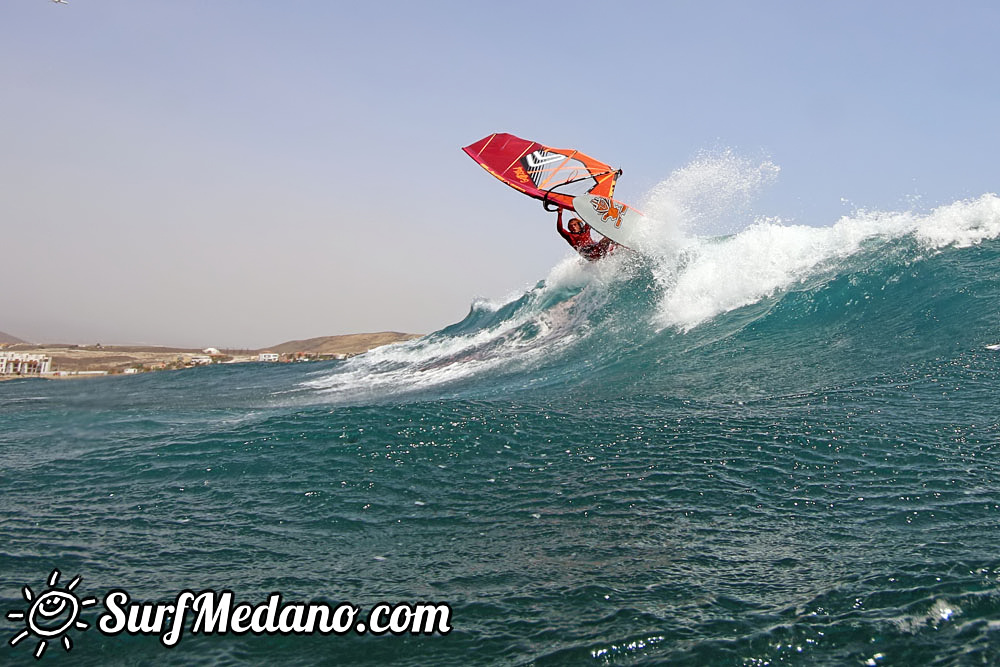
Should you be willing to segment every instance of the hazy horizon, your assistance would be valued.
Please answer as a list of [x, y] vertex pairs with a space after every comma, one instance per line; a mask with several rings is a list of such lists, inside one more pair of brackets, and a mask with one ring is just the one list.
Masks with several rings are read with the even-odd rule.
[[[107, 347], [157, 347], [191, 349], [205, 349], [212, 348], [235, 351], [240, 350], [256, 351], [280, 346], [291, 342], [312, 340], [318, 338], [328, 338], [345, 335], [349, 336], [353, 334], [332, 334], [328, 336], [320, 336], [308, 338], [296, 338], [279, 341], [274, 341], [266, 345], [251, 347], [240, 347], [205, 345], [180, 345], [143, 341], [128, 341], [98, 340], [92, 341], [70, 340], [60, 340], [38, 341], [27, 340], [4, 331], [0, 330], [0, 344], [6, 343], [32, 345], [67, 345], [90, 346], [99, 345]], [[398, 333], [405, 334], [418, 332], [378, 331], [376, 332], [355, 332], [355, 335], [365, 336], [366, 335], [386, 333]], [[17, 338], [20, 342], [9, 341], [8, 338]]]

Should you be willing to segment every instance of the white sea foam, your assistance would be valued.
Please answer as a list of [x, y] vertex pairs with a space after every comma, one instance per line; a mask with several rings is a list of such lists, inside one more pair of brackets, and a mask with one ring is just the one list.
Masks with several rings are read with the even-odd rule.
[[923, 248], [933, 251], [947, 246], [964, 247], [1000, 236], [1000, 197], [988, 194], [974, 200], [956, 202], [921, 215], [913, 212], [861, 212], [844, 217], [829, 227], [786, 225], [776, 220], [758, 221], [734, 236], [718, 239], [686, 237], [673, 262], [659, 266], [665, 287], [660, 306], [654, 316], [658, 325], [686, 331], [718, 315], [759, 301], [825, 271], [835, 269], [839, 261], [857, 253], [867, 241], [887, 241], [911, 234]]
[[775, 179], [780, 169], [768, 160], [752, 161], [727, 150], [713, 154], [703, 154], [652, 189], [642, 206], [649, 220], [639, 251], [654, 260], [654, 274], [662, 289], [662, 297], [653, 317], [655, 326], [687, 331], [718, 315], [757, 302], [824, 272], [834, 270], [840, 261], [858, 252], [864, 244], [911, 235], [924, 248], [931, 251], [949, 246], [963, 247], [1000, 236], [1000, 199], [994, 193], [936, 208], [929, 213], [860, 211], [822, 227], [788, 224], [777, 218], [755, 218], [750, 215], [752, 202], [759, 192]]
[[994, 194], [987, 194], [973, 200], [961, 201], [935, 209], [932, 214], [918, 220], [916, 231], [917, 238], [926, 246], [932, 248], [941, 248], [946, 246], [965, 247], [1000, 237], [1000, 199]]
[[432, 335], [406, 342], [377, 348], [345, 362], [334, 372], [306, 383], [307, 387], [327, 393], [359, 396], [417, 390], [453, 382], [502, 367], [508, 370], [529, 368], [540, 360], [573, 343], [585, 325], [586, 315], [607, 290], [597, 289], [565, 299], [559, 296], [567, 290], [574, 291], [614, 273], [611, 268], [585, 263], [574, 257], [568, 257], [556, 265], [542, 285], [497, 301], [477, 298], [472, 309], [495, 313], [520, 298], [528, 297], [532, 302], [511, 317], [500, 320], [492, 326], [457, 335]]
[[962, 609], [957, 605], [951, 603], [944, 599], [936, 599], [923, 614], [907, 614], [892, 619], [892, 621], [901, 631], [914, 634], [930, 627], [937, 628], [952, 621], [962, 613]]

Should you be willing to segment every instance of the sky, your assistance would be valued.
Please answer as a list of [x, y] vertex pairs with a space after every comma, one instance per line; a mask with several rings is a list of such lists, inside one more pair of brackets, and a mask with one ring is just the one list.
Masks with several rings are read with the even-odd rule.
[[498, 130], [557, 147], [573, 147], [624, 170], [615, 195], [632, 203], [704, 152], [726, 150], [779, 165], [780, 175], [755, 204], [755, 212], [793, 224], [825, 226], [856, 209], [921, 209], [997, 191], [1000, 151], [999, 4], [985, 1], [661, 1], [576, 2], [229, 0], [3, 0], [0, 17], [0, 330], [29, 341], [257, 348], [309, 337], [384, 330], [427, 333], [462, 319], [476, 298], [502, 299], [534, 285], [571, 252], [540, 205], [497, 182], [467, 157], [460, 148]]

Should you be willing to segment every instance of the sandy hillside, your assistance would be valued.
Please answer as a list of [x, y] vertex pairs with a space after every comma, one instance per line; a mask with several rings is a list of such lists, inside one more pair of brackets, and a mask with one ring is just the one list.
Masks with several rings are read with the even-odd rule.
[[[52, 371], [99, 371], [120, 372], [133, 367], [157, 368], [168, 367], [180, 367], [190, 362], [191, 358], [205, 356], [203, 349], [147, 346], [79, 345], [63, 344], [35, 344], [21, 343], [4, 345], [3, 350], [45, 354], [52, 356]], [[414, 338], [419, 335], [394, 332], [340, 335], [285, 342], [265, 349], [282, 355], [300, 353], [312, 355], [357, 354], [382, 345]], [[259, 353], [266, 350], [221, 350], [224, 359], [239, 361], [255, 361]]]

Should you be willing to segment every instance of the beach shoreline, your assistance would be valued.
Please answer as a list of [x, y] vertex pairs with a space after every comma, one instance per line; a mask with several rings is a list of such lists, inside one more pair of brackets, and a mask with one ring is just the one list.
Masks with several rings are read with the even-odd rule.
[[394, 332], [337, 335], [290, 341], [266, 348], [256, 349], [230, 349], [169, 347], [165, 346], [48, 344], [17, 343], [0, 345], [1, 352], [28, 355], [43, 355], [51, 358], [50, 371], [45, 373], [0, 374], [0, 381], [29, 378], [52, 379], [76, 379], [133, 374], [152, 371], [173, 370], [218, 363], [290, 362], [344, 359], [381, 346], [417, 338], [419, 334]]

